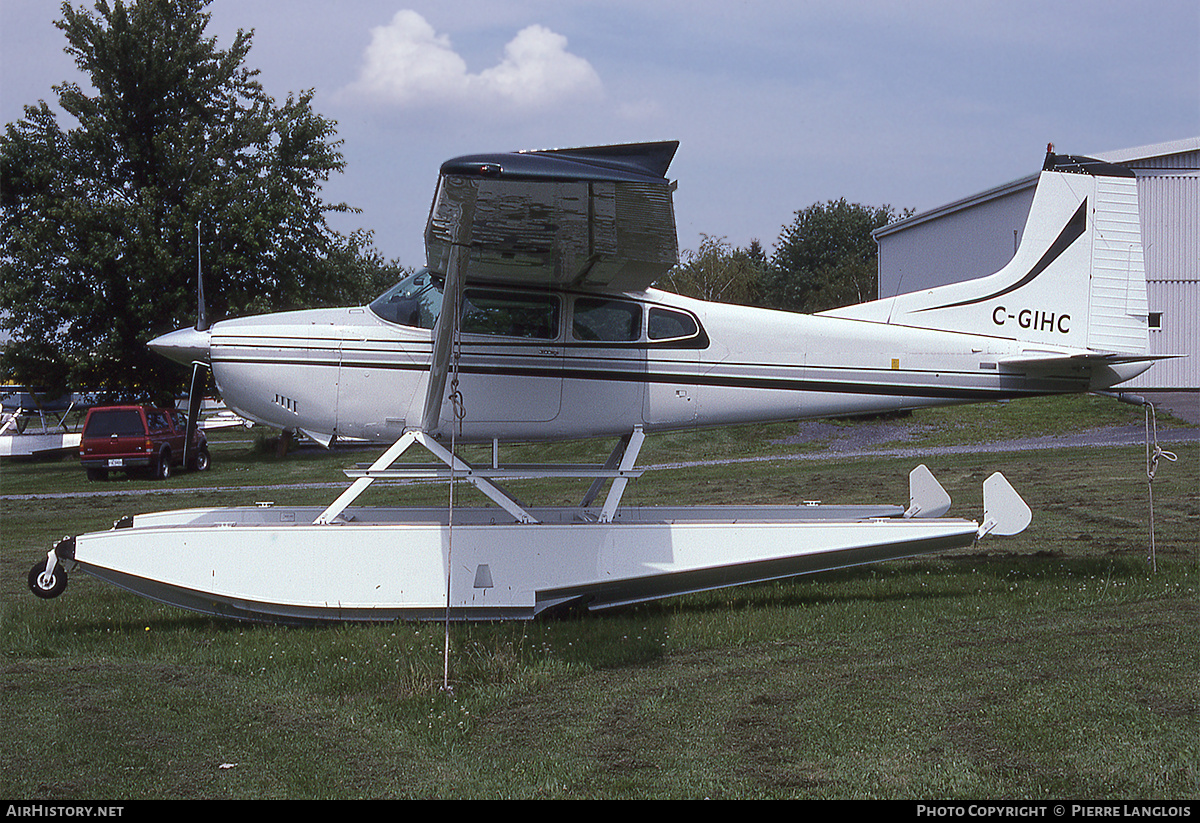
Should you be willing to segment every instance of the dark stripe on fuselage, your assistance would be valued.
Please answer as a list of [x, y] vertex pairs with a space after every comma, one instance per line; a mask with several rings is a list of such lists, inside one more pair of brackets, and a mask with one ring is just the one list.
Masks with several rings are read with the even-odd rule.
[[[894, 383], [788, 377], [759, 377], [747, 375], [719, 375], [696, 372], [668, 372], [639, 369], [592, 369], [557, 366], [513, 366], [460, 363], [459, 374], [480, 376], [668, 384], [737, 389], [930, 398], [937, 399], [982, 400], [1041, 395], [1062, 392], [1062, 381], [1076, 381], [1081, 391], [1088, 385], [1085, 378], [1063, 376], [1045, 378], [1054, 386], [1018, 388], [997, 385], [993, 388], [945, 387], [932, 384]], [[263, 359], [246, 357], [230, 358], [214, 357], [214, 366], [224, 363], [334, 367], [372, 370], [428, 372], [429, 364], [413, 363], [341, 362], [316, 362], [306, 359]], [[989, 375], [941, 370], [924, 373], [943, 377], [952, 374], [962, 377], [996, 378]], [[863, 369], [863, 373], [895, 376], [897, 372], [890, 369]], [[900, 372], [912, 377], [917, 371]], [[562, 358], [543, 357], [556, 362]], [[789, 368], [785, 366], [766, 366], [770, 368]], [[826, 370], [837, 370], [843, 367], [831, 367]]]

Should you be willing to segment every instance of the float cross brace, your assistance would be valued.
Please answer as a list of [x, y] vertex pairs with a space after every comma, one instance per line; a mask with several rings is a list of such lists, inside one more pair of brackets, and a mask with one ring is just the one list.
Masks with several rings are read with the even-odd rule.
[[[621, 439], [604, 465], [526, 465], [504, 466], [476, 467], [466, 462], [424, 431], [417, 429], [407, 431], [373, 463], [365, 468], [349, 469], [345, 472], [354, 482], [313, 521], [317, 525], [331, 523], [377, 479], [397, 480], [434, 479], [464, 480], [471, 483], [520, 523], [532, 524], [539, 522], [519, 501], [493, 481], [494, 478], [549, 477], [595, 478], [581, 507], [589, 506], [605, 480], [611, 479], [612, 484], [599, 516], [600, 522], [611, 523], [630, 479], [639, 477], [643, 472], [633, 467], [644, 440], [644, 433], [640, 426]], [[408, 464], [399, 468], [391, 468], [396, 460], [413, 444], [421, 445], [440, 461], [440, 465]]]

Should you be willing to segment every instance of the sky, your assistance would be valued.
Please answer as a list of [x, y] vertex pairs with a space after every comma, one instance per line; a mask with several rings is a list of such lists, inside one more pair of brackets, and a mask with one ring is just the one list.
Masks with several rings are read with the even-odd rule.
[[[1051, 141], [1059, 153], [1094, 154], [1200, 136], [1200, 4], [1193, 0], [998, 1], [766, 0], [432, 0], [213, 0], [208, 34], [226, 49], [240, 28], [254, 33], [247, 62], [276, 101], [312, 88], [314, 110], [335, 122], [347, 168], [326, 185], [325, 198], [362, 210], [330, 219], [337, 230], [370, 229], [379, 252], [409, 267], [424, 264], [423, 233], [440, 163], [471, 153], [670, 140], [681, 142], [668, 176], [678, 182], [675, 203], [680, 249], [696, 250], [704, 234], [742, 247], [757, 239], [769, 253], [796, 211], [830, 199], [924, 211], [1037, 172]], [[54, 100], [53, 84], [82, 80], [53, 21], [61, 17], [59, 0], [0, 0], [0, 104], [6, 124], [21, 118], [23, 105]]]

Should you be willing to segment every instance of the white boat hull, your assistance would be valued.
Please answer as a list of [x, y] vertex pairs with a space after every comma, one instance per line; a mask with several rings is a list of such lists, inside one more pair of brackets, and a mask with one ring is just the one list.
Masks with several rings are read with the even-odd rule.
[[161, 602], [212, 615], [269, 622], [529, 619], [558, 606], [601, 609], [715, 588], [760, 582], [973, 545], [979, 524], [963, 519], [904, 519], [899, 508], [830, 506], [639, 508], [620, 509], [611, 523], [591, 522], [592, 513], [575, 509], [537, 509], [538, 524], [512, 523], [494, 508], [456, 510], [454, 527], [447, 526], [445, 510], [350, 508], [333, 523], [313, 525], [320, 508], [271, 507], [184, 510], [142, 515], [106, 531], [81, 535], [57, 549], [58, 561], [133, 592]]
[[78, 451], [80, 443], [81, 433], [63, 432], [59, 433], [39, 434], [33, 433], [0, 435], [0, 458], [38, 458], [55, 456]]

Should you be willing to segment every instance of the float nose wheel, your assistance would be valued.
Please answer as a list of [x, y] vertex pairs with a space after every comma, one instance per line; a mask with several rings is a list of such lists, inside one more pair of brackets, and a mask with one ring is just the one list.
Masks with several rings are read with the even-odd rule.
[[30, 571], [28, 577], [28, 585], [33, 594], [41, 598], [50, 599], [57, 597], [64, 591], [67, 585], [67, 576], [66, 571], [62, 564], [56, 562], [52, 564], [39, 562]]
[[57, 598], [67, 587], [67, 575], [66, 570], [59, 558], [63, 557], [74, 559], [74, 539], [68, 536], [62, 539], [48, 555], [46, 560], [35, 564], [28, 574], [28, 586], [33, 594], [44, 599]]

